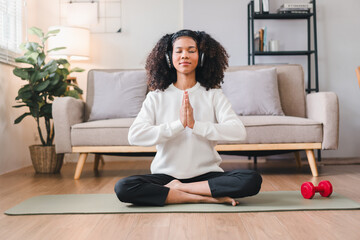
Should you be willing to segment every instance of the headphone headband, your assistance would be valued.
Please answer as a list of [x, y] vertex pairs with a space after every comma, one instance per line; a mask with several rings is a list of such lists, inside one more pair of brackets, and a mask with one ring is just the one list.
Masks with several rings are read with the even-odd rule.
[[184, 29], [186, 30], [181, 30], [173, 34], [172, 33], [171, 40], [171, 45], [173, 45], [177, 38], [184, 36], [191, 37], [199, 46], [200, 41], [199, 36], [200, 38], [200, 32], [196, 31], [188, 30]]

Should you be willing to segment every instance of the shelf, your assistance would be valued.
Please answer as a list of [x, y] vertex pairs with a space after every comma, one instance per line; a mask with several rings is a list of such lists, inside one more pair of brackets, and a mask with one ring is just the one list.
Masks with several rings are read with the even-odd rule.
[[255, 55], [264, 55], [262, 56], [270, 55], [268, 56], [275, 55], [309, 55], [315, 53], [315, 51], [279, 51], [273, 52], [269, 51], [261, 52], [257, 51], [256, 50]]
[[309, 19], [312, 15], [313, 17], [313, 13], [282, 13], [284, 14], [278, 13], [270, 13], [268, 14], [254, 14], [254, 19], [291, 19]]
[[[248, 65], [256, 65], [255, 60], [257, 57], [270, 56], [307, 56], [307, 64], [308, 68], [307, 75], [307, 86], [306, 91], [310, 92], [314, 91], [319, 92], [318, 62], [317, 33], [316, 14], [317, 16], [316, 5], [316, 0], [309, 0], [312, 5], [312, 9], [308, 12], [304, 13], [254, 13], [254, 0], [249, 0], [247, 12], [248, 38]], [[295, 50], [279, 51], [273, 52], [267, 51], [265, 52], [255, 51], [255, 46], [259, 49], [256, 44], [259, 44], [259, 40], [255, 39], [255, 35], [254, 22], [258, 21], [262, 22], [268, 20], [278, 21], [291, 20], [288, 22], [295, 22], [293, 20], [301, 20], [303, 24], [307, 23], [307, 47], [303, 48], [303, 50]], [[315, 88], [312, 87], [312, 60], [314, 64], [314, 72]]]

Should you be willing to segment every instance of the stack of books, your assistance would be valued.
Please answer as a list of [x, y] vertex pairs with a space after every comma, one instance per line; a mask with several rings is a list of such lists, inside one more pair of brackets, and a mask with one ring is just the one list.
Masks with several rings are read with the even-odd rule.
[[310, 11], [312, 8], [312, 4], [310, 3], [285, 3], [280, 6], [280, 8], [276, 11], [279, 13], [288, 13], [295, 14], [302, 13], [300, 14], [306, 13], [310, 13]]
[[267, 27], [265, 26], [255, 33], [254, 40], [254, 50], [257, 52], [261, 52], [269, 50], [266, 48], [268, 48], [266, 42], [267, 44]]

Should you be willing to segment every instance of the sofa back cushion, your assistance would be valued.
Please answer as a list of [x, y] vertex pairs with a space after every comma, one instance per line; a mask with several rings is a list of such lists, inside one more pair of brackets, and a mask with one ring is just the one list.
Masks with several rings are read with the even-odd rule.
[[235, 71], [244, 70], [256, 70], [270, 68], [276, 68], [278, 83], [279, 92], [281, 107], [285, 115], [289, 116], [302, 117], [306, 117], [305, 99], [304, 76], [303, 70], [301, 65], [291, 64], [287, 64], [285, 65], [256, 65], [246, 66], [230, 67], [227, 71], [231, 72]]
[[120, 118], [132, 118], [136, 117], [141, 107], [146, 95], [147, 90], [146, 77], [146, 72], [143, 70], [126, 70], [122, 71], [118, 70], [98, 70], [94, 69], [89, 71], [88, 75], [88, 79], [86, 103], [86, 111], [85, 116], [87, 121]]
[[279, 95], [277, 75], [276, 68], [266, 68], [268, 69], [250, 70], [243, 70], [228, 72], [230, 71], [225, 72], [224, 81], [221, 86], [224, 93], [230, 102], [235, 113], [239, 115], [284, 115], [282, 109]]

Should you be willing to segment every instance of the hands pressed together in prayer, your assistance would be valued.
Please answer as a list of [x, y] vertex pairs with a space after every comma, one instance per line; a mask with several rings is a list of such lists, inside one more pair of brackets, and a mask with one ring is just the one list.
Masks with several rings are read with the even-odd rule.
[[188, 127], [192, 129], [194, 126], [195, 121], [193, 115], [193, 109], [191, 105], [189, 100], [189, 96], [187, 91], [185, 91], [183, 97], [182, 103], [180, 111], [180, 120], [184, 127], [184, 128]]

